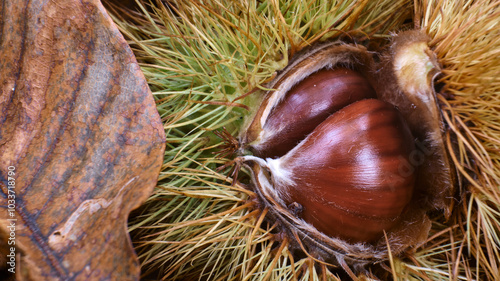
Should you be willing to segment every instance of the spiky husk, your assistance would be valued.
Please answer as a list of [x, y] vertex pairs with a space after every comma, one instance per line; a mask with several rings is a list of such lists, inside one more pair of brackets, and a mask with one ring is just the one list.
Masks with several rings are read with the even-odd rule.
[[[153, 90], [167, 135], [167, 146], [164, 163], [157, 188], [147, 203], [130, 218], [130, 230], [141, 261], [144, 275], [154, 279], [179, 280], [335, 280], [343, 273], [306, 255], [293, 259], [286, 239], [278, 243], [271, 225], [265, 221], [267, 210], [259, 210], [254, 194], [242, 184], [231, 185], [230, 168], [216, 169], [231, 159], [214, 157], [214, 152], [224, 144], [213, 132], [225, 127], [231, 135], [236, 136], [253, 98], [237, 99], [243, 96], [251, 96], [274, 76], [275, 72], [285, 67], [293, 54], [316, 42], [343, 38], [373, 47], [389, 44], [390, 32], [414, 27], [407, 24], [412, 21], [431, 36], [431, 45], [443, 67], [443, 73], [438, 82], [442, 87], [438, 95], [447, 126], [448, 147], [455, 163], [464, 178], [459, 188], [460, 198], [448, 222], [442, 214], [436, 214], [430, 236], [426, 244], [415, 252], [402, 257], [393, 257], [381, 265], [397, 279], [435, 280], [452, 278], [461, 279], [495, 280], [499, 275], [500, 161], [500, 79], [500, 33], [495, 26], [500, 18], [498, 1], [364, 1], [300, 1], [294, 0], [272, 1], [178, 1], [151, 4], [139, 2], [139, 12], [110, 8], [117, 24], [130, 43]], [[386, 273], [378, 271], [378, 276], [384, 279]]]

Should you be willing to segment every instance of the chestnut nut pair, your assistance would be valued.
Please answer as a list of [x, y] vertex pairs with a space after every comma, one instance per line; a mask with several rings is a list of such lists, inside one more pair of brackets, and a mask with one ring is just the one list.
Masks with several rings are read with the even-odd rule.
[[339, 42], [326, 43], [304, 52], [295, 58], [267, 87], [273, 89], [265, 93], [262, 101], [239, 138], [241, 149], [252, 153], [242, 157], [252, 174], [252, 184], [261, 202], [269, 211], [268, 219], [278, 222], [282, 232], [309, 254], [327, 262], [353, 265], [374, 262], [388, 258], [388, 244], [392, 252], [397, 254], [424, 241], [431, 226], [427, 213], [432, 210], [442, 210], [448, 215], [450, 211], [454, 177], [443, 141], [443, 127], [432, 81], [439, 72], [439, 66], [427, 43], [427, 37], [419, 31], [408, 31], [397, 36], [376, 64], [373, 58], [374, 53], [361, 46]]

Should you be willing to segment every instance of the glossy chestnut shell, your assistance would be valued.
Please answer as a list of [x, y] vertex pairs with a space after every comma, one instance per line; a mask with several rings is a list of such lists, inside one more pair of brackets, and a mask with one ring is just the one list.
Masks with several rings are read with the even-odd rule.
[[[262, 141], [251, 148], [256, 156], [267, 158], [283, 156], [301, 141], [332, 113], [356, 101], [368, 98], [376, 98], [375, 92], [366, 78], [359, 73], [347, 68], [338, 68], [334, 69], [322, 69], [312, 74], [294, 86], [277, 106], [270, 113], [264, 125], [262, 132]], [[248, 138], [256, 138], [254, 135]]]
[[[399, 112], [390, 104], [374, 99], [366, 99], [351, 104], [330, 116], [312, 131], [307, 138], [281, 158], [268, 160], [268, 164], [273, 175], [274, 186], [283, 197], [285, 204], [299, 203], [302, 207], [300, 217], [328, 236], [339, 237], [351, 242], [374, 242], [382, 236], [384, 230], [388, 230], [396, 224], [403, 209], [407, 207], [412, 196], [415, 174], [403, 171], [408, 167], [410, 153], [415, 149], [413, 138], [406, 123]], [[288, 179], [279, 179], [283, 175], [288, 175]]]

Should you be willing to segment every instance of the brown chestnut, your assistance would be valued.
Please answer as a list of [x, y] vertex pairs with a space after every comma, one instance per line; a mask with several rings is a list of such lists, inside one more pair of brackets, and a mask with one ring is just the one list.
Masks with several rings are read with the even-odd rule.
[[[312, 74], [291, 88], [277, 105], [273, 108], [259, 133], [260, 142], [252, 144], [252, 139], [247, 139], [250, 143], [250, 148], [255, 155], [263, 158], [281, 156], [285, 154], [307, 136], [310, 132], [331, 114], [349, 104], [365, 98], [376, 98], [375, 92], [366, 78], [357, 72], [346, 68], [337, 68], [335, 69], [322, 69]], [[262, 121], [254, 119], [254, 123]]]
[[383, 235], [383, 230], [388, 230], [397, 223], [400, 215], [411, 199], [415, 177], [415, 173], [405, 172], [409, 162], [409, 155], [415, 148], [412, 135], [401, 115], [392, 105], [375, 99], [366, 99], [352, 104], [333, 114], [313, 130], [311, 134], [293, 149], [280, 158], [266, 160], [272, 176], [273, 185], [286, 205], [296, 202], [302, 206], [300, 217], [328, 236], [339, 237], [351, 242], [375, 241]]
[[371, 56], [363, 47], [343, 44], [339, 42], [331, 42], [304, 52], [293, 59], [287, 68], [282, 71], [266, 88], [274, 89], [267, 92], [239, 139], [242, 153], [250, 150], [253, 155], [263, 158], [281, 156], [294, 147], [328, 116], [337, 110], [353, 102], [367, 98], [375, 98], [376, 94], [370, 82], [366, 77], [371, 74], [363, 69], [370, 69], [373, 63]]

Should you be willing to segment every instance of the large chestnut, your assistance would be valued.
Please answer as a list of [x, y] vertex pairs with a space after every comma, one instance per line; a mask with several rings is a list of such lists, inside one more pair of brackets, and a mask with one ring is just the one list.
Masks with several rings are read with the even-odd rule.
[[383, 236], [383, 230], [388, 230], [396, 224], [402, 211], [410, 203], [416, 174], [402, 171], [408, 167], [410, 153], [415, 149], [412, 135], [401, 115], [392, 105], [375, 99], [368, 99], [356, 102], [331, 115], [311, 132], [308, 137], [281, 158], [267, 160], [274, 186], [286, 204], [299, 203], [302, 207], [300, 217], [314, 226], [320, 231], [330, 236], [339, 237], [352, 242], [373, 241]]

